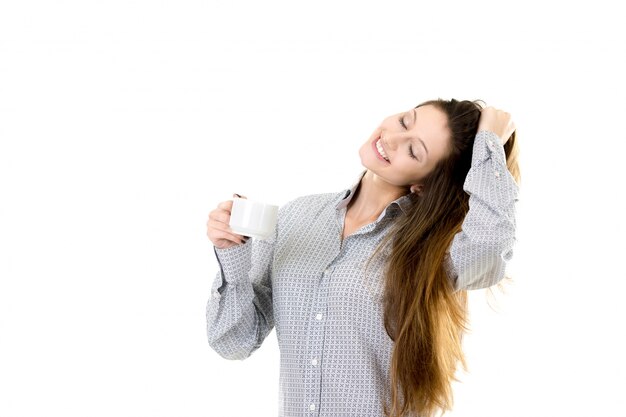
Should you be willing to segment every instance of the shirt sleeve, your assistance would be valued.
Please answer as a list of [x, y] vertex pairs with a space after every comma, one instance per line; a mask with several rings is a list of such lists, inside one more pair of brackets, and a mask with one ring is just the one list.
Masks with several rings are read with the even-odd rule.
[[213, 247], [219, 265], [219, 269], [214, 279], [206, 309], [207, 331], [209, 345], [221, 356], [228, 359], [244, 359], [250, 356], [262, 343], [274, 326], [271, 278], [271, 267], [277, 230], [272, 237], [264, 240], [250, 238], [247, 242], [224, 249]]
[[456, 290], [485, 288], [494, 285], [504, 277], [507, 262], [512, 259], [516, 228], [515, 207], [518, 198], [519, 188], [507, 167], [504, 148], [498, 135], [489, 131], [479, 131], [474, 142], [471, 166], [463, 186], [464, 191], [469, 194], [469, 209], [462, 224], [462, 230], [455, 235], [449, 251], [448, 267]]

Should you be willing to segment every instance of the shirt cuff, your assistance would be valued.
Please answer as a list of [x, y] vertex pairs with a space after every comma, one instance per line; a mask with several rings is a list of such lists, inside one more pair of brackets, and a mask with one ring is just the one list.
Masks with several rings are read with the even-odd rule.
[[498, 165], [506, 167], [506, 159], [504, 147], [499, 136], [493, 132], [484, 130], [478, 132], [475, 138], [475, 143], [473, 147], [472, 165], [483, 162], [491, 157]]
[[504, 147], [498, 135], [490, 131], [480, 131], [475, 138], [471, 166], [464, 183], [463, 189], [469, 194], [488, 202], [492, 209], [507, 212], [513, 203], [518, 200], [519, 186], [507, 167], [506, 158]]
[[247, 279], [250, 270], [252, 265], [251, 261], [252, 249], [252, 239], [248, 239], [247, 242], [223, 249], [218, 248], [214, 246], [214, 251], [219, 264], [223, 280], [230, 284], [234, 284], [243, 280]]

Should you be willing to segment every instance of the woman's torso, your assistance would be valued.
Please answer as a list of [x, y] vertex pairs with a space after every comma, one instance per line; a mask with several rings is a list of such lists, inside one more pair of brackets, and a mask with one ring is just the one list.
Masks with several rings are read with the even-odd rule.
[[275, 325], [281, 354], [280, 395], [281, 415], [310, 415], [312, 405], [323, 415], [381, 415], [382, 403], [388, 396], [388, 371], [393, 343], [385, 331], [382, 304], [384, 251], [370, 263], [367, 273], [364, 269], [366, 262], [391, 225], [400, 208], [392, 203], [376, 221], [365, 224], [346, 221], [346, 206], [341, 204], [343, 193], [301, 197], [294, 202], [279, 225], [272, 269], [272, 288]]

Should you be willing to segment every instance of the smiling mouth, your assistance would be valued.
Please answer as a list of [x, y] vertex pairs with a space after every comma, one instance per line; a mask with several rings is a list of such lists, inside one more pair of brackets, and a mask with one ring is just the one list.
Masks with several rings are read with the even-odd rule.
[[379, 138], [374, 144], [374, 146], [379, 156], [387, 162], [391, 162], [390, 161], [384, 150], [381, 143], [381, 139]]

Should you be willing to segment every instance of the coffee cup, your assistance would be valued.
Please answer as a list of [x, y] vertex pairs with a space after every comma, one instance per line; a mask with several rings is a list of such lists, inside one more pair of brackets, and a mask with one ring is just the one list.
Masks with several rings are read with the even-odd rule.
[[260, 239], [266, 239], [273, 235], [277, 222], [278, 206], [241, 198], [234, 198], [230, 216], [229, 226], [233, 232], [245, 236], [254, 237]]

